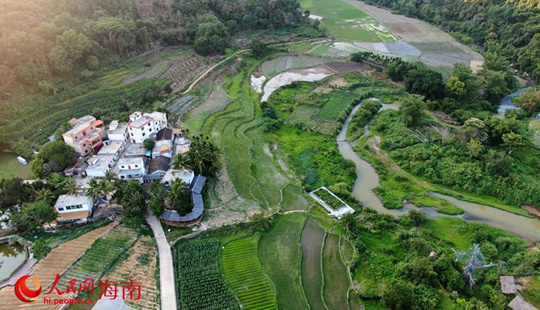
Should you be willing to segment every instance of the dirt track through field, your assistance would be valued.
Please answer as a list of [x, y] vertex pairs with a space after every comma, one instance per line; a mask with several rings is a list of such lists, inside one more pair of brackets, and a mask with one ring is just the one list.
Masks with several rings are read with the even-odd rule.
[[[44, 295], [44, 293], [49, 291], [49, 287], [54, 281], [57, 274], [61, 274], [67, 270], [95, 241], [107, 233], [119, 223], [113, 222], [108, 225], [89, 232], [77, 238], [62, 244], [51, 251], [49, 255], [37, 263], [34, 267], [34, 271], [31, 276], [39, 281], [42, 287], [42, 293], [35, 302], [29, 303], [24, 303], [17, 299], [14, 293], [14, 289], [12, 286], [4, 287], [0, 292], [0, 310], [27, 309], [58, 309], [60, 305], [44, 305], [44, 297], [51, 298], [60, 298], [55, 292], [49, 295]], [[30, 289], [34, 288], [31, 281], [26, 281]], [[65, 291], [66, 287], [58, 289]]]

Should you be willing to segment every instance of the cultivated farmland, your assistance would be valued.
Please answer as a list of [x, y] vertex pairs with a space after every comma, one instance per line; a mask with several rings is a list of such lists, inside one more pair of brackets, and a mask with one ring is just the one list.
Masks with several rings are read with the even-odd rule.
[[300, 237], [305, 221], [305, 216], [294, 214], [290, 214], [280, 218], [270, 232], [263, 236], [259, 245], [260, 257], [264, 272], [268, 275], [276, 287], [278, 307], [282, 309], [307, 309], [307, 303], [304, 297], [301, 279], [301, 261], [302, 251], [300, 241]]
[[318, 225], [313, 219], [308, 219], [302, 232], [301, 241], [303, 254], [302, 261], [302, 280], [305, 293], [310, 307], [314, 310], [326, 310], [322, 296], [322, 285], [323, 281], [321, 252], [324, 238], [325, 238], [325, 230]]
[[348, 92], [334, 91], [328, 95], [329, 97], [328, 103], [324, 105], [318, 113], [313, 117], [315, 120], [328, 121], [335, 121], [340, 114], [349, 107], [350, 107], [353, 101], [357, 96]]
[[223, 278], [220, 273], [218, 262], [218, 252], [220, 244], [219, 240], [203, 240], [201, 241], [187, 241], [179, 243], [174, 249], [175, 259], [175, 266], [178, 295], [180, 302], [179, 308], [189, 310], [206, 309], [210, 310], [227, 309], [241, 309], [237, 300]]
[[[57, 274], [61, 274], [95, 242], [99, 238], [111, 230], [118, 223], [114, 222], [106, 226], [96, 229], [81, 236], [73, 240], [66, 242], [52, 250], [51, 253], [40, 261], [34, 266], [35, 272], [31, 275], [39, 280], [44, 290], [54, 282]], [[13, 293], [13, 288], [8, 286], [0, 290], [0, 309], [10, 310], [15, 309], [55, 309], [58, 307], [51, 305], [50, 307], [44, 306], [42, 297], [34, 303], [30, 303], [24, 304], [19, 301]], [[64, 292], [66, 287], [58, 287]], [[52, 294], [45, 297], [55, 297]]]
[[277, 309], [275, 294], [273, 285], [263, 272], [258, 257], [258, 244], [260, 237], [259, 235], [249, 237], [227, 243], [222, 253], [222, 264], [225, 278], [239, 299], [243, 309]]
[[328, 234], [325, 241], [323, 255], [324, 285], [323, 290], [323, 295], [327, 305], [330, 310], [336, 310], [343, 309], [343, 306], [347, 304], [347, 294], [349, 287], [349, 281], [346, 268], [342, 260], [340, 253], [339, 244], [340, 236], [333, 234]]
[[371, 16], [357, 8], [343, 1], [339, 0], [330, 1], [328, 0], [300, 0], [302, 8], [308, 10], [313, 14], [323, 17], [322, 24], [327, 27], [331, 35], [337, 39], [359, 41], [373, 42], [388, 41], [395, 41], [396, 38], [391, 31]]

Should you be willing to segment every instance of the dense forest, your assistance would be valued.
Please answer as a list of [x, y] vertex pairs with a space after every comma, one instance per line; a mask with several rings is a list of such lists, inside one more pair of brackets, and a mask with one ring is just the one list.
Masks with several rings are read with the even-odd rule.
[[405, 15], [422, 19], [441, 27], [455, 36], [464, 43], [471, 44], [477, 44], [483, 47], [485, 51], [506, 57], [513, 65], [517, 69], [530, 75], [536, 82], [540, 81], [540, 1], [512, 0], [513, 1], [498, 0], [473, 1], [451, 0], [435, 0], [431, 1], [409, 0], [366, 0], [367, 3], [388, 8]]
[[0, 81], [3, 86], [1, 92], [3, 97], [10, 94], [10, 88], [17, 86], [37, 86], [45, 92], [54, 92], [54, 78], [72, 73], [97, 70], [105, 60], [128, 58], [158, 46], [185, 44], [193, 44], [200, 54], [222, 53], [229, 46], [231, 35], [243, 30], [264, 29], [273, 29], [281, 27], [301, 25], [306, 19], [296, 0], [261, 1], [219, 0], [203, 1], [183, 0], [145, 4], [138, 0], [32, 0], [26, 1], [0, 0]]

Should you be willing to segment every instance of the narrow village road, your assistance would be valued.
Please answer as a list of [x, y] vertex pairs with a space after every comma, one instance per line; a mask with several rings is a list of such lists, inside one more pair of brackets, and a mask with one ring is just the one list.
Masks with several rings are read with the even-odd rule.
[[166, 238], [162, 227], [158, 219], [149, 211], [147, 211], [146, 219], [152, 230], [156, 239], [159, 255], [160, 277], [161, 307], [164, 310], [177, 310], [177, 305], [175, 283], [172, 252]]

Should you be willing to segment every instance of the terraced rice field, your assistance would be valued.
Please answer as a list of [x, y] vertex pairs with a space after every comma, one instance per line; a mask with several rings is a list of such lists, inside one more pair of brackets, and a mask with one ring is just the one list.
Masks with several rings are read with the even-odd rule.
[[[106, 234], [118, 224], [116, 221], [108, 225], [89, 232], [75, 239], [62, 244], [51, 251], [49, 255], [37, 263], [34, 267], [35, 270], [32, 276], [40, 281], [43, 288], [44, 292], [48, 292], [48, 288], [54, 281], [57, 274], [62, 274], [76, 260], [83, 255], [92, 244], [102, 236]], [[17, 299], [13, 292], [13, 288], [9, 286], [0, 290], [0, 310], [27, 309], [56, 309], [59, 307], [51, 305], [49, 306], [43, 304], [43, 293], [34, 303], [23, 303]], [[54, 298], [56, 295], [54, 294], [44, 296]], [[28, 287], [33, 288], [30, 281]], [[63, 289], [65, 292], [65, 285]]]
[[276, 299], [273, 285], [263, 272], [258, 257], [258, 243], [261, 236], [258, 235], [233, 241], [225, 245], [225, 247], [222, 252], [222, 264], [225, 277], [235, 294], [240, 300], [243, 309], [277, 309]]
[[259, 255], [264, 272], [268, 275], [276, 287], [277, 295], [278, 308], [283, 309], [308, 309], [307, 302], [304, 296], [301, 278], [301, 265], [302, 251], [300, 239], [306, 218], [300, 214], [289, 214], [278, 219], [271, 231], [262, 238], [259, 244]]
[[333, 234], [328, 234], [325, 241], [323, 255], [323, 262], [324, 280], [323, 295], [329, 310], [338, 310], [343, 309], [343, 305], [347, 305], [348, 301], [347, 293], [350, 285], [345, 265], [344, 265], [340, 254], [339, 243], [340, 236]]
[[138, 239], [134, 246], [129, 252], [129, 256], [121, 261], [113, 267], [114, 268], [102, 277], [111, 281], [116, 281], [119, 283], [132, 281], [141, 283], [141, 298], [137, 300], [126, 299], [126, 304], [140, 310], [153, 310], [160, 309], [160, 305], [158, 299], [158, 294], [155, 274], [157, 269], [157, 246], [151, 237], [145, 236]]
[[300, 3], [303, 9], [308, 10], [312, 13], [323, 18], [322, 23], [328, 30], [330, 35], [338, 39], [367, 42], [384, 42], [397, 40], [396, 36], [386, 27], [377, 21], [376, 19], [352, 5], [340, 0], [301, 0]]
[[[197, 119], [196, 115], [188, 114], [182, 118], [182, 123], [187, 125], [191, 132], [201, 132], [210, 136], [223, 153], [224, 163], [227, 172], [221, 175], [228, 179], [221, 179], [220, 183], [233, 185], [218, 190], [213, 200], [220, 201], [220, 212], [211, 213], [207, 220], [210, 225], [222, 225], [248, 219], [255, 214], [260, 213], [269, 214], [277, 211], [283, 207], [285, 202], [292, 201], [299, 201], [299, 208], [307, 208], [307, 203], [304, 197], [296, 194], [301, 191], [295, 180], [291, 180], [272, 159], [265, 154], [264, 145], [269, 141], [264, 131], [263, 120], [256, 116], [260, 111], [258, 100], [258, 95], [250, 86], [250, 78], [258, 63], [248, 63], [249, 67], [246, 71], [231, 77], [225, 77], [225, 83], [222, 88], [232, 101], [224, 109], [210, 114], [201, 121]], [[298, 191], [284, 191], [287, 186], [295, 186]], [[198, 108], [203, 109], [207, 103], [203, 102]]]
[[309, 219], [306, 224], [302, 232], [301, 241], [303, 254], [302, 261], [302, 279], [305, 295], [312, 310], [326, 310], [322, 296], [322, 276], [322, 261], [321, 254], [323, 242], [326, 233], [324, 229], [319, 226], [314, 220]]
[[204, 120], [212, 114], [225, 109], [228, 104], [233, 100], [222, 90], [223, 83], [214, 85], [210, 93], [205, 99], [189, 112], [189, 124], [186, 124], [191, 128], [197, 128], [199, 131], [204, 123]]

